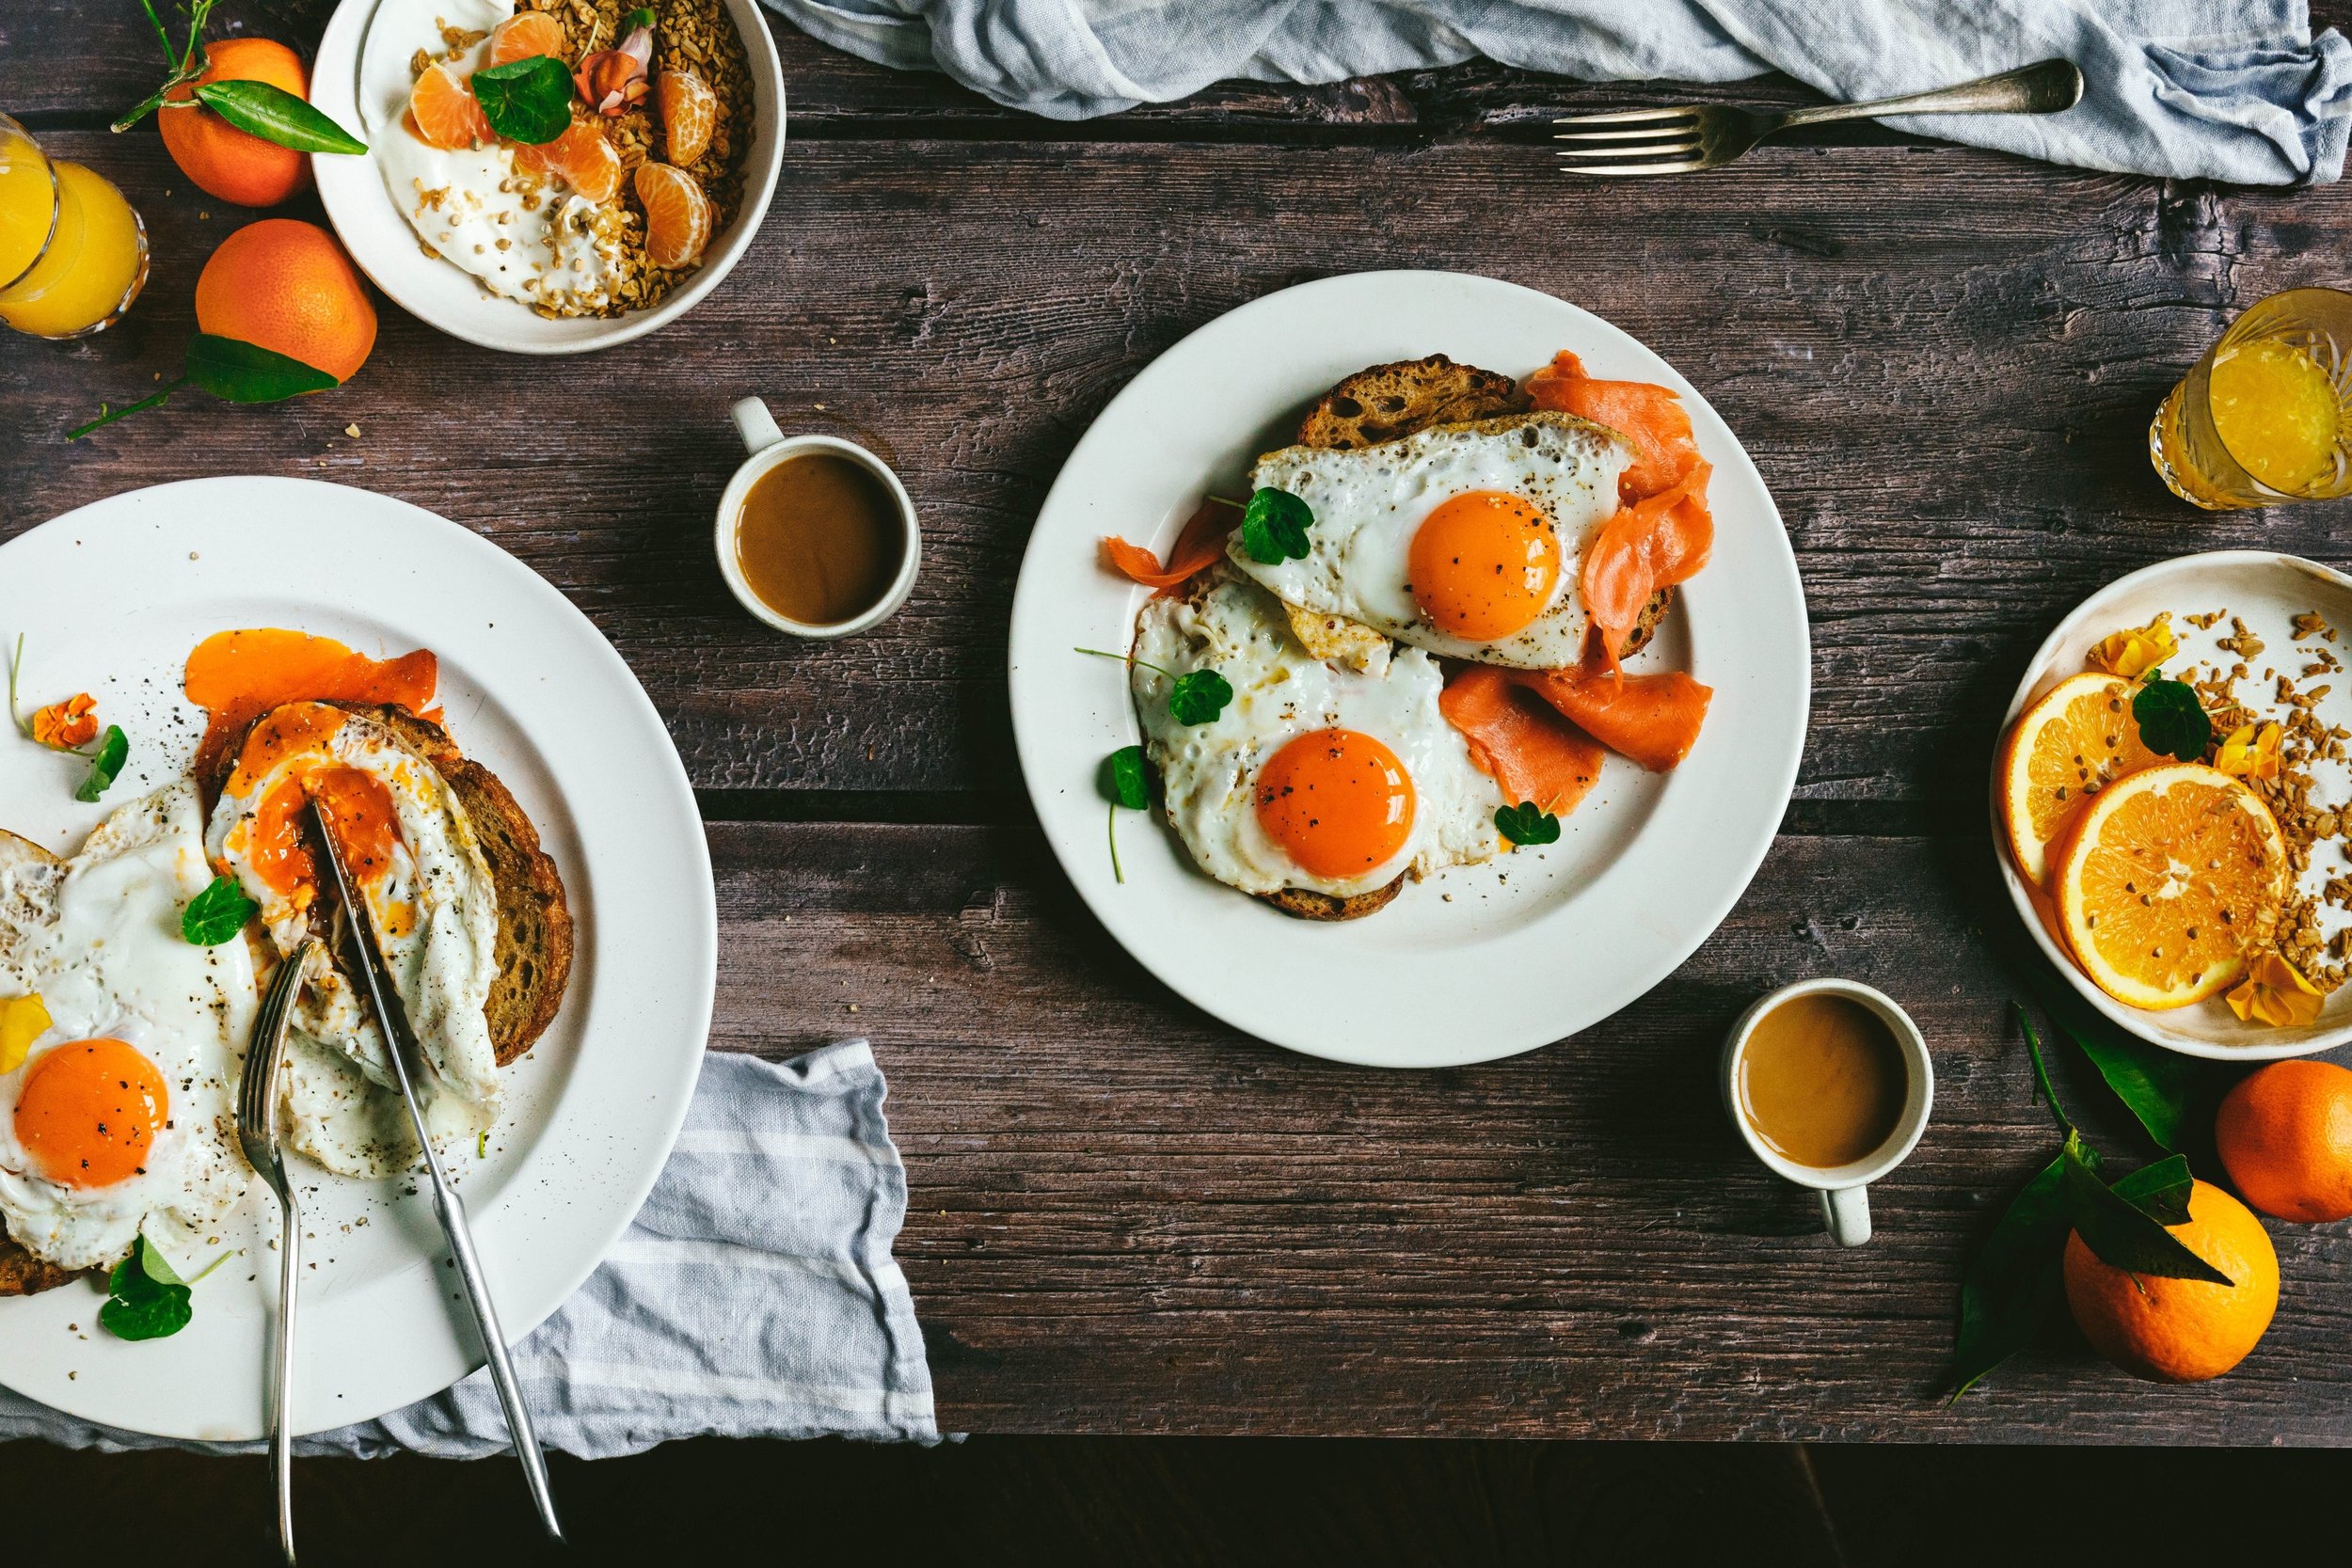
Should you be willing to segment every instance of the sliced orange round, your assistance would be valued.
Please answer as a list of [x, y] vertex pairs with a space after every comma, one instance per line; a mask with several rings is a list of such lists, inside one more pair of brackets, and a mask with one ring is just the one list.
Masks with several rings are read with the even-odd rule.
[[2152, 1010], [2184, 1007], [2221, 991], [2241, 977], [2251, 951], [2266, 942], [2288, 889], [2288, 857], [2284, 837], [2267, 806], [2240, 781], [2201, 764], [2172, 763], [2142, 769], [2106, 786], [2083, 813], [2054, 870], [2058, 914], [2078, 964], [2094, 982], [2122, 1003]]
[[2011, 858], [2022, 877], [2037, 886], [2047, 884], [2051, 853], [2090, 801], [2119, 778], [2165, 760], [2142, 744], [2132, 710], [2134, 683], [2106, 673], [2077, 674], [2059, 683], [2020, 715], [2002, 743], [1995, 786]]
[[709, 201], [692, 177], [671, 166], [647, 163], [639, 165], [634, 176], [634, 188], [645, 212], [647, 228], [645, 251], [648, 261], [663, 269], [684, 266], [699, 257], [710, 235], [712, 217]]
[[518, 146], [516, 150], [516, 165], [539, 174], [560, 178], [589, 201], [600, 204], [611, 199], [619, 188], [623, 167], [618, 152], [594, 122], [575, 119], [554, 141], [539, 146]]
[[456, 150], [496, 138], [469, 86], [451, 66], [445, 63], [429, 67], [416, 81], [409, 103], [410, 124], [422, 140], [437, 148]]
[[552, 16], [541, 11], [517, 11], [491, 30], [489, 40], [489, 64], [495, 66], [541, 55], [564, 61], [569, 44], [564, 26]]
[[696, 161], [709, 146], [715, 126], [717, 101], [714, 91], [691, 71], [675, 70], [660, 72], [655, 84], [658, 107], [664, 130], [666, 154], [670, 163], [682, 166]]

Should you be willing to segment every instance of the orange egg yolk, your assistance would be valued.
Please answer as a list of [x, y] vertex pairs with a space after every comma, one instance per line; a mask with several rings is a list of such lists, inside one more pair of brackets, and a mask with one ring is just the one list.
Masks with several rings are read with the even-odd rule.
[[46, 1053], [32, 1067], [22, 1087], [14, 1117], [15, 1135], [40, 1176], [69, 1188], [104, 1188], [143, 1174], [156, 1137], [168, 1117], [168, 1093], [162, 1072], [144, 1053], [118, 1038], [95, 1038], [65, 1043]]
[[391, 848], [398, 841], [398, 825], [390, 791], [372, 774], [324, 760], [319, 766], [290, 773], [259, 803], [245, 848], [250, 864], [263, 884], [282, 896], [294, 898], [297, 891], [313, 885], [318, 872], [303, 841], [304, 807], [311, 797], [319, 801], [348, 872], [360, 887], [373, 886], [391, 871]]
[[1396, 754], [1382, 741], [1359, 732], [1334, 728], [1309, 733], [1286, 743], [1261, 768], [1256, 785], [1256, 810], [1261, 826], [1298, 866], [1315, 876], [1337, 880], [1364, 875], [1391, 861], [1408, 840], [1416, 808], [1411, 780]]
[[423, 649], [387, 661], [370, 658], [335, 641], [279, 627], [218, 632], [191, 652], [183, 677], [188, 701], [208, 712], [208, 725], [194, 766], [198, 777], [208, 777], [230, 743], [258, 716], [291, 701], [329, 701], [395, 705], [429, 718], [437, 680], [437, 659]]
[[1549, 601], [1561, 571], [1561, 546], [1551, 520], [1537, 507], [1520, 496], [1496, 491], [1474, 491], [1452, 497], [1429, 512], [1413, 537], [1408, 559], [1411, 591], [1422, 610], [1437, 627], [1470, 641], [1491, 641], [1514, 634], [1535, 621]]

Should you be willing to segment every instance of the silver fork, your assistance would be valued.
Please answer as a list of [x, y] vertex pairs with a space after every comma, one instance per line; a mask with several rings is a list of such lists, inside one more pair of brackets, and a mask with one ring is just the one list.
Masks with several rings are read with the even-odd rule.
[[278, 1147], [279, 1074], [292, 1008], [321, 943], [313, 937], [281, 961], [257, 1019], [241, 1079], [237, 1117], [238, 1135], [247, 1161], [276, 1195], [281, 1211], [281, 1264], [278, 1331], [272, 1361], [272, 1444], [281, 1549], [288, 1568], [295, 1563], [291, 1495], [292, 1370], [299, 1264], [300, 1216]]
[[2053, 59], [1934, 91], [1863, 103], [1825, 104], [1770, 114], [1730, 106], [1696, 105], [1596, 113], [1557, 119], [1554, 125], [1576, 128], [1555, 135], [1557, 141], [1573, 144], [1560, 151], [1562, 172], [1593, 176], [1661, 175], [1714, 168], [1739, 158], [1766, 137], [1790, 128], [1887, 116], [1919, 114], [2050, 114], [2073, 107], [2081, 98], [2085, 85], [2080, 71], [2068, 59]]

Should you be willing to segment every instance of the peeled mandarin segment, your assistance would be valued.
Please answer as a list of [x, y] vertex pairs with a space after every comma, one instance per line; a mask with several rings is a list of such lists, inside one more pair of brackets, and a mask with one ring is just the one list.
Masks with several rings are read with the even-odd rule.
[[562, 24], [545, 12], [526, 11], [514, 14], [490, 31], [489, 63], [494, 66], [539, 55], [564, 60], [569, 42]]
[[447, 63], [432, 66], [416, 80], [409, 103], [410, 120], [420, 136], [429, 145], [447, 150], [460, 150], [496, 138], [469, 87]]
[[638, 166], [633, 185], [646, 214], [646, 257], [655, 266], [666, 269], [687, 265], [700, 256], [710, 236], [711, 217], [709, 202], [692, 177], [671, 166], [648, 163]]
[[611, 199], [619, 188], [622, 167], [619, 154], [601, 132], [590, 121], [576, 120], [553, 141], [539, 147], [517, 147], [516, 156], [517, 165], [541, 175], [561, 178], [584, 198], [598, 205]]
[[2132, 683], [2102, 673], [2085, 673], [2061, 682], [2020, 715], [2004, 747], [2002, 768], [2003, 816], [2013, 860], [2021, 875], [2033, 884], [2046, 884], [2052, 873], [2052, 852], [2089, 803], [2116, 780], [2165, 760], [2141, 743], [2131, 707]]
[[717, 95], [691, 71], [663, 71], [656, 80], [657, 102], [663, 127], [667, 157], [673, 165], [691, 164], [707, 150], [716, 124]]
[[2199, 763], [2148, 768], [2110, 787], [2086, 812], [2058, 872], [2058, 911], [2076, 960], [2094, 983], [2125, 1004], [2153, 1010], [2185, 1006], [2211, 996], [2234, 984], [2277, 915], [2285, 889], [2286, 847], [2275, 820], [2261, 800], [2238, 782]]

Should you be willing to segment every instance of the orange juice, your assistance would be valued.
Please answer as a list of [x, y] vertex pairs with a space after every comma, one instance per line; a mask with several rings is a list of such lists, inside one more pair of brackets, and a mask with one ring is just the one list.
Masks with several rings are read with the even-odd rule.
[[[0, 125], [8, 172], [0, 177], [0, 223], [7, 225], [0, 242], [0, 276], [14, 279], [0, 288], [0, 321], [32, 336], [68, 338], [101, 328], [126, 309], [146, 278], [148, 253], [144, 228], [136, 213], [112, 183], [78, 163], [47, 163], [12, 121]], [[5, 262], [28, 251], [29, 264], [11, 272]], [[44, 215], [41, 187], [53, 178], [54, 195]]]
[[2352, 294], [2328, 288], [2304, 288], [2268, 296], [2245, 311], [2164, 401], [2150, 429], [2150, 455], [2160, 476], [2175, 494], [2209, 510], [2256, 506], [2300, 499], [2328, 499], [2352, 492], [2352, 421], [2345, 410], [2352, 394], [2352, 369], [2344, 345], [2352, 345]]

